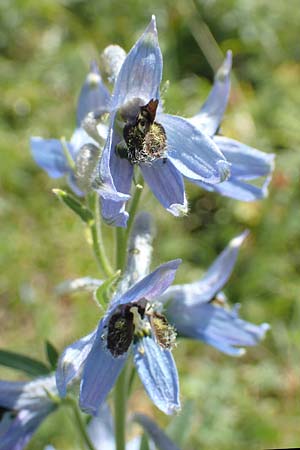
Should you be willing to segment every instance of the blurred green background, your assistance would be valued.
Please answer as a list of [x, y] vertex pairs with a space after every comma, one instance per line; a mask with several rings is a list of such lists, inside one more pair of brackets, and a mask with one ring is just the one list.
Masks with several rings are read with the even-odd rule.
[[[44, 342], [47, 338], [59, 349], [92, 329], [97, 321], [97, 309], [88, 295], [78, 294], [57, 299], [52, 288], [65, 279], [90, 275], [100, 277], [91, 250], [87, 244], [83, 224], [60, 204], [51, 191], [52, 187], [65, 187], [64, 182], [51, 180], [34, 163], [29, 152], [29, 136], [69, 137], [74, 129], [76, 100], [90, 63], [107, 44], [118, 43], [128, 51], [147, 25], [153, 13], [157, 16], [160, 43], [164, 58], [164, 81], [169, 80], [170, 86], [165, 97], [166, 112], [188, 115], [196, 113], [211, 87], [213, 75], [227, 49], [232, 49], [234, 55], [232, 92], [222, 128], [223, 133], [262, 150], [277, 153], [277, 162], [268, 200], [247, 204], [227, 199], [187, 186], [191, 212], [184, 219], [175, 219], [154, 202], [151, 194], [144, 194], [144, 206], [153, 211], [159, 224], [153, 265], [180, 256], [184, 261], [176, 281], [196, 280], [233, 236], [248, 227], [252, 232], [241, 252], [235, 271], [225, 290], [229, 300], [242, 303], [241, 317], [256, 323], [268, 322], [273, 326], [264, 342], [240, 359], [232, 359], [200, 343], [181, 341], [174, 353], [181, 376], [182, 401], [193, 400], [194, 410], [185, 448], [190, 450], [207, 449], [242, 450], [299, 446], [300, 388], [300, 309], [299, 304], [300, 240], [299, 143], [300, 90], [299, 1], [237, 0], [138, 1], [80, 0], [2, 0], [0, 4], [0, 75], [1, 79], [0, 128], [1, 163], [0, 168], [0, 240], [1, 252], [0, 291], [1, 347], [44, 359]], [[49, 442], [59, 449], [76, 449], [77, 436], [70, 421], [60, 412], [47, 419], [28, 447], [33, 450], [40, 450]], [[148, 412], [166, 426], [170, 420], [153, 408], [138, 384], [138, 395], [132, 399], [132, 407]], [[8, 369], [0, 368], [0, 379], [17, 376]], [[113, 252], [109, 230], [106, 234], [107, 247]]]

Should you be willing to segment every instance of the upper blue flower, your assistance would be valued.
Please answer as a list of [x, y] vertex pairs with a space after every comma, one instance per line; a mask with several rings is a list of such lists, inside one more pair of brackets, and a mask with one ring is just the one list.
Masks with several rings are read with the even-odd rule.
[[[70, 142], [66, 142], [65, 149], [60, 140], [35, 137], [31, 139], [32, 154], [37, 163], [53, 178], [67, 175], [69, 184], [76, 194], [81, 195], [91, 188], [91, 179], [94, 178], [93, 186], [100, 194], [103, 218], [110, 224], [126, 227], [128, 216], [125, 207], [130, 195], [134, 166], [138, 165], [152, 192], [166, 209], [177, 216], [187, 212], [187, 204], [182, 176], [209, 191], [215, 191], [225, 196], [244, 201], [254, 201], [266, 196], [274, 165], [274, 155], [265, 153], [234, 140], [217, 134], [229, 98], [230, 86], [231, 52], [228, 51], [224, 62], [216, 74], [214, 84], [208, 97], [198, 114], [188, 119], [163, 113], [158, 89], [162, 78], [162, 57], [158, 42], [155, 20], [153, 17], [148, 27], [126, 57], [124, 51], [116, 46], [110, 46], [103, 52], [112, 75], [109, 79], [114, 84], [112, 96], [103, 83], [97, 66], [93, 62], [80, 94], [77, 109], [77, 128]], [[99, 144], [106, 140], [96, 173], [92, 170], [100, 154]], [[101, 119], [106, 112], [111, 112], [109, 128]], [[92, 126], [85, 121], [89, 113], [94, 113]], [[93, 144], [82, 154], [82, 144]], [[85, 175], [86, 159], [91, 170]], [[92, 138], [84, 131], [83, 127], [91, 134]], [[83, 182], [87, 175], [88, 183]]]
[[[82, 127], [82, 123], [89, 112], [93, 112], [98, 115], [101, 115], [109, 110], [110, 94], [102, 81], [100, 73], [96, 64], [92, 61], [90, 70], [82, 87], [79, 97], [77, 107], [77, 126], [69, 142], [63, 142], [58, 139], [44, 139], [40, 137], [32, 137], [30, 141], [32, 155], [37, 164], [46, 171], [51, 178], [58, 178], [64, 176], [68, 176], [68, 182], [72, 190], [78, 195], [83, 195], [83, 191], [79, 188], [77, 178], [75, 172], [76, 161], [80, 153], [82, 146], [86, 144], [92, 144], [98, 147], [98, 143], [90, 136], [86, 132]], [[99, 153], [95, 156], [99, 157]]]
[[165, 208], [176, 216], [187, 213], [187, 203], [184, 189], [183, 176], [210, 184], [220, 183], [228, 177], [230, 166], [214, 141], [184, 118], [163, 113], [160, 103], [159, 89], [162, 78], [162, 57], [158, 41], [155, 18], [153, 17], [148, 27], [127, 55], [118, 75], [115, 83], [110, 105], [111, 114], [107, 140], [99, 163], [97, 176], [94, 184], [101, 197], [102, 203], [102, 213], [105, 220], [117, 226], [126, 226], [128, 215], [124, 206], [129, 198], [134, 166], [138, 165], [145, 180], [156, 197]]
[[58, 395], [54, 375], [50, 375], [46, 377], [41, 377], [29, 382], [20, 382], [0, 381], [0, 450], [22, 450], [30, 440], [34, 432], [42, 422], [56, 407], [49, 395]]
[[[227, 180], [218, 184], [208, 184], [200, 180], [191, 177], [190, 181], [210, 191], [215, 191], [225, 196], [244, 201], [254, 201], [266, 197], [268, 193], [268, 187], [274, 167], [274, 161], [275, 155], [265, 153], [241, 143], [233, 139], [217, 135], [228, 102], [230, 90], [230, 74], [232, 63], [232, 56], [231, 51], [228, 51], [225, 59], [215, 76], [215, 81], [207, 99], [197, 114], [189, 120], [196, 128], [211, 137], [223, 154], [231, 166], [230, 174]], [[261, 181], [260, 185], [251, 183], [255, 180]]]
[[59, 360], [56, 376], [57, 380], [57, 386], [61, 396], [66, 396], [67, 386], [81, 375], [80, 396], [80, 405], [83, 410], [95, 415], [115, 383], [126, 362], [130, 350], [132, 347], [134, 362], [138, 373], [149, 396], [156, 406], [167, 414], [172, 414], [180, 408], [178, 375], [176, 367], [170, 350], [175, 336], [173, 328], [169, 326], [164, 316], [153, 311], [152, 304], [153, 300], [159, 297], [169, 286], [173, 280], [180, 261], [175, 260], [164, 264], [125, 291], [122, 287], [113, 298], [105, 315], [101, 320], [96, 330], [65, 349]]
[[236, 261], [239, 249], [248, 233], [244, 232], [232, 240], [211, 266], [202, 279], [193, 283], [171, 286], [158, 300], [165, 305], [165, 313], [170, 323], [174, 325], [179, 335], [203, 341], [208, 344], [229, 355], [238, 356], [244, 354], [245, 350], [239, 347], [256, 345], [262, 339], [269, 328], [268, 324], [255, 325], [239, 318], [238, 313], [238, 304], [231, 311], [226, 302], [226, 298], [221, 291], [231, 274]]

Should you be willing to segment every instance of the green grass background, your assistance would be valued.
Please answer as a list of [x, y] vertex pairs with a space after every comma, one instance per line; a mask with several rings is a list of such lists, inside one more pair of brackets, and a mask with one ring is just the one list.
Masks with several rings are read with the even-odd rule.
[[[299, 326], [300, 218], [299, 172], [300, 58], [299, 33], [300, 11], [298, 0], [270, 2], [266, 0], [109, 1], [105, 0], [2, 0], [0, 4], [0, 66], [1, 88], [0, 117], [0, 249], [0, 293], [1, 347], [44, 359], [44, 343], [47, 338], [60, 349], [96, 325], [97, 309], [87, 294], [57, 298], [52, 290], [54, 286], [65, 279], [89, 275], [100, 277], [91, 250], [87, 244], [83, 224], [60, 204], [51, 191], [52, 187], [65, 187], [64, 181], [52, 181], [34, 164], [29, 151], [30, 135], [49, 137], [70, 136], [74, 128], [76, 100], [90, 62], [107, 44], [118, 43], [128, 51], [147, 25], [153, 13], [157, 16], [160, 43], [164, 58], [164, 81], [169, 80], [170, 86], [164, 99], [167, 112], [188, 116], [196, 112], [210, 89], [213, 75], [227, 49], [232, 49], [234, 55], [232, 92], [222, 128], [223, 133], [262, 150], [277, 153], [277, 162], [268, 200], [247, 204], [207, 193], [191, 185], [187, 186], [191, 214], [182, 219], [176, 219], [166, 213], [149, 193], [144, 195], [143, 206], [154, 213], [158, 228], [153, 265], [180, 256], [184, 261], [177, 278], [178, 283], [198, 278], [232, 237], [247, 227], [252, 231], [241, 252], [236, 268], [225, 290], [231, 302], [241, 302], [241, 316], [256, 323], [268, 322], [273, 326], [264, 342], [240, 359], [233, 359], [197, 342], [181, 341], [174, 353], [179, 369], [183, 402], [192, 400], [194, 409], [185, 447], [189, 450], [241, 450], [300, 446], [300, 330]], [[29, 446], [30, 450], [40, 450], [49, 442], [59, 449], [78, 449], [76, 431], [61, 410], [43, 424]], [[133, 397], [131, 408], [147, 411], [165, 426], [171, 421], [152, 407], [138, 382], [137, 395]], [[15, 373], [0, 367], [0, 378], [16, 378]], [[110, 230], [104, 234], [108, 250], [114, 254]]]

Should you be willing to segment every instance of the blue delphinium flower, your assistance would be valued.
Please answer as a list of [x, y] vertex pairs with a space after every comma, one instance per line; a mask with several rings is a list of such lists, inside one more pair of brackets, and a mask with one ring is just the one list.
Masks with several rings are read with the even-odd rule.
[[164, 316], [157, 313], [151, 307], [152, 301], [163, 293], [172, 282], [180, 261], [174, 260], [162, 265], [124, 292], [123, 289], [114, 296], [105, 315], [94, 332], [74, 343], [65, 349], [58, 362], [57, 377], [57, 385], [61, 396], [65, 396], [67, 387], [80, 373], [83, 369], [80, 388], [80, 406], [86, 412], [96, 415], [99, 408], [114, 385], [118, 376], [125, 364], [131, 347], [132, 347], [135, 366], [149, 396], [156, 406], [167, 414], [172, 414], [180, 408], [178, 379], [177, 370], [172, 356], [171, 349], [174, 343], [175, 335], [173, 328], [169, 326]]
[[96, 153], [89, 156], [97, 160], [99, 156], [98, 143], [83, 129], [82, 123], [89, 112], [93, 112], [100, 116], [106, 112], [109, 108], [110, 96], [109, 92], [103, 83], [96, 63], [92, 61], [90, 70], [82, 87], [79, 97], [77, 107], [77, 126], [72, 136], [70, 141], [64, 142], [58, 139], [44, 139], [40, 137], [32, 137], [30, 141], [32, 154], [34, 159], [39, 166], [44, 169], [51, 178], [59, 178], [63, 176], [67, 176], [69, 185], [77, 195], [83, 195], [82, 189], [78, 184], [78, 180], [75, 174], [76, 168], [76, 161], [79, 157], [79, 152], [83, 145], [89, 144], [90, 153]]
[[44, 376], [28, 382], [20, 382], [0, 381], [0, 450], [22, 450], [30, 440], [33, 434], [46, 417], [55, 410], [56, 406], [50, 396], [58, 396], [54, 375]]
[[177, 217], [187, 212], [187, 203], [184, 189], [183, 176], [210, 184], [220, 183], [228, 177], [230, 165], [212, 139], [184, 118], [163, 113], [160, 101], [159, 89], [162, 78], [162, 57], [158, 42], [155, 20], [154, 16], [144, 33], [129, 52], [116, 79], [110, 105], [110, 122], [107, 139], [100, 160], [94, 186], [101, 196], [103, 217], [108, 222], [118, 226], [126, 226], [128, 215], [124, 205], [130, 197], [130, 190], [135, 165], [139, 167], [145, 180], [156, 197], [165, 208]]
[[165, 313], [168, 320], [176, 329], [179, 336], [200, 340], [229, 355], [238, 356], [244, 354], [245, 350], [238, 347], [253, 346], [263, 339], [266, 331], [270, 328], [268, 324], [255, 325], [239, 318], [238, 313], [239, 304], [230, 310], [226, 302], [226, 298], [221, 291], [231, 274], [241, 245], [248, 233], [244, 232], [232, 240], [226, 248], [219, 256], [200, 280], [193, 283], [172, 286], [159, 298], [159, 302], [165, 305]]
[[[210, 191], [215, 191], [222, 195], [244, 201], [253, 201], [266, 197], [268, 193], [268, 187], [274, 167], [274, 161], [275, 155], [268, 154], [248, 146], [228, 137], [217, 135], [228, 102], [230, 90], [230, 74], [232, 63], [232, 54], [229, 50], [222, 65], [216, 73], [214, 84], [208, 97], [198, 113], [189, 120], [195, 127], [212, 138], [227, 160], [231, 165], [230, 175], [224, 182], [217, 184], [208, 184], [200, 180], [191, 178], [190, 181]], [[255, 180], [262, 180], [261, 186], [251, 183]]]

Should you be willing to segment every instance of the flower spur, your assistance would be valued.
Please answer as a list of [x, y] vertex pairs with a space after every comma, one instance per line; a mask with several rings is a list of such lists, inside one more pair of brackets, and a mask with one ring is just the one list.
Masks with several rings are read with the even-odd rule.
[[200, 280], [193, 283], [172, 286], [159, 298], [159, 302], [165, 306], [164, 310], [168, 320], [176, 329], [179, 336], [199, 340], [213, 346], [222, 352], [232, 356], [241, 356], [246, 352], [242, 347], [255, 345], [263, 339], [266, 332], [270, 327], [267, 323], [256, 325], [241, 319], [237, 313], [240, 305], [236, 304], [234, 308], [230, 310], [225, 297], [221, 291], [231, 274], [237, 258], [240, 247], [249, 233], [246, 231], [233, 239], [217, 258]]
[[219, 135], [219, 130], [229, 98], [230, 90], [230, 75], [232, 64], [232, 52], [228, 51], [222, 65], [216, 73], [213, 86], [205, 102], [196, 115], [188, 119], [195, 127], [212, 138], [227, 160], [230, 164], [230, 174], [228, 179], [218, 184], [208, 184], [200, 180], [191, 178], [190, 181], [209, 191], [214, 191], [224, 196], [243, 201], [255, 201], [266, 197], [268, 193], [268, 188], [274, 168], [274, 163], [275, 155], [266, 153], [246, 145], [233, 139]]

